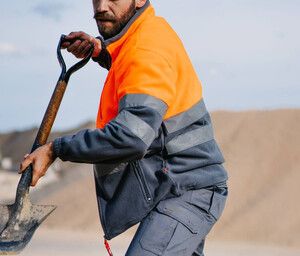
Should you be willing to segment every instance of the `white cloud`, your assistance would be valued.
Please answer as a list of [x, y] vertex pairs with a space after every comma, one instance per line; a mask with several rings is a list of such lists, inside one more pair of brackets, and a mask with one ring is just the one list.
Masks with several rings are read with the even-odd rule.
[[15, 45], [8, 43], [0, 42], [0, 55], [13, 55], [18, 53], [19, 51]]

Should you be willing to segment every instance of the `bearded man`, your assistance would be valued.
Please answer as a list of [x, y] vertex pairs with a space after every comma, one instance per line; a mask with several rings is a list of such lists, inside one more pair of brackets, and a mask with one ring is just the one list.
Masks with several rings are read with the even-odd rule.
[[205, 238], [222, 213], [227, 196], [227, 173], [222, 164], [224, 159], [214, 138], [210, 116], [205, 107], [202, 94], [202, 87], [188, 56], [179, 38], [164, 19], [156, 16], [153, 8], [148, 0], [93, 0], [94, 16], [101, 37], [96, 38], [81, 32], [71, 32], [62, 46], [79, 58], [83, 58], [94, 47], [93, 60], [109, 71], [101, 97], [95, 129], [82, 130], [71, 136], [60, 137], [33, 152], [21, 163], [21, 171], [26, 169], [29, 164], [33, 165], [32, 187], [44, 175], [48, 168], [57, 157], [64, 161], [68, 161], [93, 164], [97, 197], [101, 222], [106, 239], [110, 240], [134, 225], [140, 222], [139, 227], [126, 253], [127, 256], [180, 255], [202, 255]]

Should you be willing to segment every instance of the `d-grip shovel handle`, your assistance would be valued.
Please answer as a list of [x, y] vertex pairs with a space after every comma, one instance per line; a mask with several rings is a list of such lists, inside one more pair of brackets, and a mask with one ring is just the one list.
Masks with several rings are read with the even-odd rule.
[[[65, 62], [61, 53], [61, 46], [65, 39], [65, 35], [62, 35], [59, 41], [57, 48], [57, 57], [60, 64], [62, 70], [59, 78], [51, 98], [39, 129], [36, 138], [32, 147], [31, 152], [32, 152], [39, 147], [46, 144], [48, 138], [55, 119], [60, 105], [70, 77], [73, 73], [81, 68], [87, 64], [91, 57], [93, 52], [93, 46], [87, 56], [71, 67], [67, 71]], [[32, 179], [32, 164], [23, 173], [19, 182], [17, 190], [16, 199], [16, 203], [22, 203], [22, 199], [29, 191], [29, 187], [31, 183]]]

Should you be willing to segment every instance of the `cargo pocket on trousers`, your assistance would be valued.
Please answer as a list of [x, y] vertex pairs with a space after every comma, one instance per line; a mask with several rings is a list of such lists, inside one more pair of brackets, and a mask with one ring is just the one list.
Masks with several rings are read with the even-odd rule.
[[210, 215], [203, 211], [179, 199], [173, 199], [169, 200], [162, 201], [158, 204], [157, 209], [160, 212], [173, 218], [179, 222], [183, 225], [193, 234], [207, 234], [210, 229], [214, 223], [213, 219]]
[[225, 207], [225, 205], [228, 193], [228, 188], [226, 187], [214, 187], [211, 205], [209, 211], [213, 217], [217, 220], [219, 219]]
[[161, 255], [167, 247], [173, 235], [176, 228], [178, 222], [174, 219], [168, 216], [155, 211], [150, 213], [148, 222], [144, 232], [141, 237], [140, 242], [142, 248], [157, 255]]
[[157, 205], [156, 210], [151, 213], [151, 217], [147, 225], [140, 241], [142, 248], [155, 254], [156, 255], [162, 255], [169, 245], [173, 248], [177, 247], [183, 242], [191, 237], [196, 236], [202, 239], [208, 234], [214, 223], [214, 219], [208, 214], [185, 202], [177, 198], [163, 200]]

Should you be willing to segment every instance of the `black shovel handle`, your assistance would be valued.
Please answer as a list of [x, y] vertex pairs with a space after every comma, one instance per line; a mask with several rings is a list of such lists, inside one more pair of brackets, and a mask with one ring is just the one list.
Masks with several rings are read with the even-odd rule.
[[[65, 35], [62, 35], [59, 41], [57, 48], [57, 57], [62, 70], [55, 88], [51, 98], [39, 129], [35, 140], [33, 145], [31, 151], [32, 152], [39, 147], [46, 144], [59, 108], [66, 89], [70, 76], [75, 72], [87, 64], [91, 57], [94, 49], [93, 46], [87, 56], [71, 67], [67, 71], [66, 65], [61, 52], [61, 46], [65, 39]], [[22, 200], [26, 193], [28, 193], [32, 178], [32, 166], [30, 165], [23, 173], [20, 179], [17, 190], [16, 201]]]

